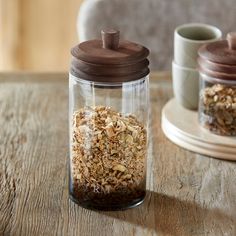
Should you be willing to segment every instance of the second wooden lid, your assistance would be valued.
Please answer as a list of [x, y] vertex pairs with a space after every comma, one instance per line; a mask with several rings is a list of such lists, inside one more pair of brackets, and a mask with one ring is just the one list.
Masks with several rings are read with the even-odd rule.
[[200, 71], [212, 77], [223, 79], [236, 80], [236, 32], [232, 32], [227, 34], [227, 40], [223, 40], [203, 45], [199, 50], [198, 52], [199, 56], [198, 62], [199, 62]]

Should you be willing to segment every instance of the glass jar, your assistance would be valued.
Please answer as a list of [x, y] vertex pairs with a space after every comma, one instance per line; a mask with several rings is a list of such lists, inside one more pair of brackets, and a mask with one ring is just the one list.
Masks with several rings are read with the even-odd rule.
[[[69, 81], [69, 104], [70, 134], [70, 198], [80, 205], [86, 208], [101, 210], [117, 210], [129, 208], [140, 204], [144, 199], [146, 191], [146, 175], [148, 111], [149, 105], [149, 81], [148, 76], [149, 72], [147, 60], [148, 50], [142, 46], [126, 41], [117, 42], [118, 31], [108, 31], [103, 33], [103, 40], [88, 41], [81, 44], [72, 49], [72, 53], [73, 57]], [[89, 64], [90, 69], [86, 70], [83, 68]], [[112, 60], [117, 62], [108, 65]], [[123, 59], [116, 59], [122, 55]], [[97, 62], [91, 63], [91, 59]], [[99, 50], [99, 55], [95, 52]], [[132, 71], [131, 67], [136, 68]], [[139, 66], [135, 67], [138, 62]], [[84, 56], [88, 53], [88, 57]], [[109, 61], [107, 58], [109, 53]]]
[[215, 134], [229, 136], [236, 136], [236, 33], [229, 33], [227, 36], [227, 40], [223, 40], [218, 42], [207, 44], [199, 49], [199, 53], [200, 83], [199, 114], [199, 121], [202, 126]]

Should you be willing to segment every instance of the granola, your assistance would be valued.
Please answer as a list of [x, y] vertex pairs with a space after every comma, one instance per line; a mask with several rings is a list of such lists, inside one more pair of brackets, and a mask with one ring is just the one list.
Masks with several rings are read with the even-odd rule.
[[236, 87], [230, 87], [220, 84], [216, 84], [211, 87], [208, 87], [202, 90], [200, 94], [200, 123], [205, 127], [211, 131], [217, 134], [231, 136], [236, 136]]
[[108, 107], [102, 106], [86, 107], [74, 112], [72, 126], [72, 167], [73, 191], [75, 198], [79, 201], [90, 201], [96, 204], [125, 204], [126, 201], [132, 201], [133, 199], [141, 197], [144, 193], [145, 187], [145, 178], [146, 172], [145, 164], [147, 148], [147, 134], [143, 124], [138, 121], [136, 117], [131, 115], [123, 116], [119, 113]]

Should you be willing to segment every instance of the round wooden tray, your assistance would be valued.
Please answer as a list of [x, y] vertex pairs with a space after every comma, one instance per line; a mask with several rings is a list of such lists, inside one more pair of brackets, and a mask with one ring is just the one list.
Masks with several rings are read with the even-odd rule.
[[162, 111], [162, 129], [167, 138], [176, 144], [188, 150], [212, 157], [229, 160], [236, 160], [236, 137], [231, 137], [221, 136], [213, 134], [206, 129], [200, 126], [198, 122], [198, 112], [186, 109], [177, 103], [176, 99], [171, 99], [164, 107]]

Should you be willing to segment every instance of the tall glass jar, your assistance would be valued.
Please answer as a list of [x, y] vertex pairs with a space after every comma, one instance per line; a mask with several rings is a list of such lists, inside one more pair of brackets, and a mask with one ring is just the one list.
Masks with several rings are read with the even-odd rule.
[[69, 84], [69, 92], [70, 148], [70, 198], [81, 206], [92, 209], [105, 210], [118, 210], [128, 208], [140, 204], [144, 199], [146, 191], [146, 164], [147, 154], [149, 93], [148, 64], [147, 58], [148, 50], [140, 45], [125, 41], [119, 41], [119, 31], [107, 31], [102, 33], [103, 40], [94, 40], [85, 42], [72, 49], [73, 56], [70, 73]]
[[229, 33], [227, 36], [227, 40], [223, 40], [205, 45], [199, 49], [199, 60], [198, 58], [200, 69], [200, 87], [199, 110], [199, 121], [202, 126], [211, 132], [219, 135], [230, 136], [236, 136], [236, 33]]

